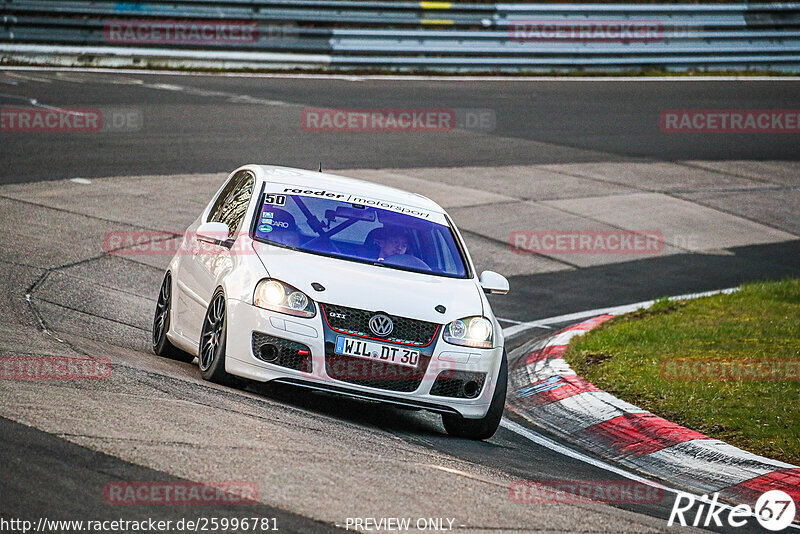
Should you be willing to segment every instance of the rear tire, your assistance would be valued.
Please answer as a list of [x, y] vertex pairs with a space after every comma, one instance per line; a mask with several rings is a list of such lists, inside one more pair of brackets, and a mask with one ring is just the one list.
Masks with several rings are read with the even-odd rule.
[[201, 377], [208, 381], [223, 385], [234, 386], [239, 382], [234, 376], [226, 372], [225, 367], [226, 341], [227, 336], [226, 303], [224, 291], [220, 287], [213, 295], [205, 316], [201, 333], [198, 355]]
[[194, 357], [192, 355], [175, 347], [169, 340], [167, 336], [170, 327], [171, 319], [171, 293], [172, 289], [170, 272], [166, 272], [157, 301], [156, 309], [153, 322], [152, 335], [152, 349], [155, 354], [163, 357], [187, 363], [193, 362]]
[[499, 426], [503, 414], [507, 390], [508, 372], [506, 355], [504, 351], [494, 394], [488, 412], [482, 419], [468, 419], [458, 415], [443, 414], [441, 419], [448, 434], [453, 436], [476, 440], [484, 440], [493, 436]]

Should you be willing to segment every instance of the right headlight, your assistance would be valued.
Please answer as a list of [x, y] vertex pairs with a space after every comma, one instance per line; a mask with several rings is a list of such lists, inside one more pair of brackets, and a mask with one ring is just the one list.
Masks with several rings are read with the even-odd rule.
[[493, 345], [493, 330], [491, 321], [485, 317], [479, 316], [474, 316], [456, 320], [445, 326], [443, 333], [443, 339], [450, 344], [473, 347], [486, 348], [491, 348]]
[[316, 308], [312, 299], [308, 297], [305, 293], [289, 285], [274, 279], [264, 279], [259, 282], [254, 290], [253, 304], [259, 307], [291, 315], [308, 318], [314, 317], [316, 313]]

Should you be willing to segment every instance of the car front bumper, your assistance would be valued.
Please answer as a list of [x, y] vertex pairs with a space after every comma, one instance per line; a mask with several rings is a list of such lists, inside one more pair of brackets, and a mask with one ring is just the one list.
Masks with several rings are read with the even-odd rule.
[[[320, 313], [310, 319], [299, 318], [266, 310], [236, 299], [228, 299], [228, 334], [226, 344], [226, 371], [235, 375], [262, 382], [273, 381], [360, 398], [424, 409], [442, 413], [457, 413], [467, 418], [481, 418], [487, 413], [495, 389], [503, 351], [502, 347], [487, 349], [454, 346], [441, 340], [441, 328], [436, 334], [432, 354], [419, 386], [413, 391], [405, 392], [361, 385], [331, 377], [326, 370], [326, 327]], [[310, 351], [310, 365], [305, 365], [299, 370], [267, 362], [255, 356], [253, 348], [253, 333], [258, 333], [304, 345]], [[480, 393], [474, 398], [447, 397], [430, 393], [441, 372], [485, 373], [486, 377]], [[369, 367], [370, 360], [365, 360], [365, 367]]]

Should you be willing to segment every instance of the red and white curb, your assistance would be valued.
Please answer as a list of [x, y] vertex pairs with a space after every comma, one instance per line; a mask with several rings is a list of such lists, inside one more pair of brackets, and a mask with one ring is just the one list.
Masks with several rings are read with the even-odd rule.
[[562, 358], [571, 338], [584, 333], [612, 318], [614, 314], [606, 313], [559, 331], [526, 348], [526, 354], [510, 372], [508, 407], [536, 426], [571, 444], [593, 453], [603, 459], [652, 478], [698, 493], [719, 493], [720, 498], [733, 503], [754, 504], [761, 493], [780, 488], [800, 504], [800, 467], [753, 454], [673, 423], [615, 397], [577, 375]]

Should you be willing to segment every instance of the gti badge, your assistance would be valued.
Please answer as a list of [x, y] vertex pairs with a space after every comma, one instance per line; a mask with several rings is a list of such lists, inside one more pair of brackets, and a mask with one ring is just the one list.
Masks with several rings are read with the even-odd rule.
[[342, 313], [330, 312], [329, 311], [329, 316], [333, 318], [343, 319], [347, 319], [347, 315]]
[[389, 317], [383, 314], [377, 314], [370, 318], [369, 323], [369, 328], [376, 336], [385, 337], [389, 335], [393, 330], [393, 322]]

